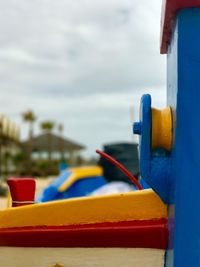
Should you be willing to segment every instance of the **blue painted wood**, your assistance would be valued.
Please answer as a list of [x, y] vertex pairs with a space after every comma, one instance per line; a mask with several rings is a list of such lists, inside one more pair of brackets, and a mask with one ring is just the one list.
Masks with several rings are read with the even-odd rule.
[[[177, 91], [178, 75], [177, 68], [178, 62], [177, 64], [178, 55], [177, 57], [178, 51], [177, 39], [178, 35], [178, 28], [176, 23], [174, 30], [173, 35], [172, 33], [171, 43], [168, 50], [167, 59], [167, 105], [171, 106], [173, 117], [173, 135], [174, 145], [173, 147], [175, 147], [176, 125], [176, 109], [177, 95]], [[175, 205], [170, 205], [169, 207], [168, 218], [169, 240], [169, 247], [166, 256], [166, 267], [173, 267], [174, 265], [174, 213], [174, 209]], [[176, 168], [174, 162], [175, 157], [174, 155], [174, 151], [175, 149], [173, 148], [171, 154], [171, 183], [172, 185], [170, 191], [171, 189], [170, 195], [171, 201], [173, 197], [175, 203], [175, 180], [176, 182], [175, 174]]]
[[157, 148], [152, 151], [151, 146], [152, 117], [151, 100], [151, 96], [148, 94], [144, 94], [141, 99], [140, 112], [140, 121], [135, 123], [134, 124], [134, 133], [140, 135], [139, 149], [140, 159], [140, 170], [142, 179], [160, 196], [164, 203], [168, 204], [174, 203], [174, 198], [170, 199], [169, 196], [171, 196], [169, 192], [172, 191], [168, 188], [171, 186], [171, 181], [170, 177], [171, 171], [171, 153], [161, 148]]
[[151, 96], [148, 94], [144, 94], [141, 99], [140, 110], [140, 121], [141, 129], [139, 141], [139, 145], [140, 165], [140, 169], [142, 177], [147, 177], [150, 175], [150, 171], [151, 165], [150, 167], [151, 161], [150, 163], [151, 155], [151, 127], [152, 123], [151, 112]]
[[[174, 144], [172, 154], [172, 166], [171, 177], [174, 182], [175, 200], [175, 219], [174, 242], [174, 252], [170, 250], [167, 256], [166, 267], [200, 267], [200, 174], [200, 8], [181, 10], [177, 16], [177, 21], [168, 53], [168, 82], [167, 86], [168, 96], [168, 104], [173, 107], [174, 127]], [[172, 226], [170, 235], [173, 241], [173, 231]], [[173, 225], [173, 212], [170, 220]], [[172, 256], [174, 253], [174, 259]]]

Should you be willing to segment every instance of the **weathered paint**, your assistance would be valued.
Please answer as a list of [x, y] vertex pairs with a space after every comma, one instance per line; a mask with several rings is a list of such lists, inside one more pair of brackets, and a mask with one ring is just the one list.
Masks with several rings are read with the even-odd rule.
[[172, 36], [173, 30], [175, 23], [177, 13], [182, 9], [188, 8], [199, 7], [200, 5], [200, 1], [198, 0], [164, 0], [163, 3], [162, 13], [161, 26], [161, 53], [163, 53], [163, 54], [168, 52], [168, 47], [171, 42], [171, 38]]
[[161, 219], [159, 220], [154, 220], [136, 221], [113, 223], [105, 223], [81, 225], [45, 227], [28, 227], [0, 229], [0, 246], [23, 247], [122, 247], [149, 248], [166, 249], [167, 247], [168, 238], [167, 219]]
[[117, 222], [122, 221], [143, 220], [166, 218], [167, 214], [167, 208], [156, 194], [151, 190], [142, 190], [123, 194], [118, 194], [107, 196], [88, 197], [59, 201], [45, 203], [7, 209], [3, 211], [0, 211], [0, 228], [31, 226], [50, 226], [97, 223], [102, 222]]

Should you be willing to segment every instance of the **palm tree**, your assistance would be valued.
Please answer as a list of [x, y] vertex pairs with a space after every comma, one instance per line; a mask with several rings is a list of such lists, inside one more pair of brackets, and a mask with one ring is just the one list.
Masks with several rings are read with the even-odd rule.
[[30, 168], [29, 171], [31, 168], [31, 157], [32, 153], [33, 139], [33, 130], [34, 124], [37, 119], [37, 118], [32, 110], [27, 110], [27, 111], [22, 113], [22, 117], [23, 121], [29, 124], [29, 139], [27, 153], [28, 151], [28, 168]]
[[55, 123], [51, 121], [45, 121], [41, 123], [40, 126], [43, 132], [48, 134], [48, 158], [50, 163], [51, 161], [51, 154], [52, 150], [51, 152], [52, 140], [51, 135], [53, 128], [54, 130], [55, 124]]
[[3, 154], [3, 158], [2, 161], [4, 162], [2, 162], [4, 166], [4, 172], [6, 179], [8, 178], [9, 170], [9, 161], [11, 160], [12, 156], [10, 152], [9, 151], [5, 151], [4, 156]]
[[28, 111], [22, 113], [22, 117], [24, 121], [25, 122], [29, 123], [29, 140], [33, 135], [33, 127], [34, 123], [37, 119], [37, 118], [32, 110], [28, 110]]
[[20, 175], [21, 171], [24, 171], [24, 163], [26, 159], [26, 154], [25, 156], [24, 152], [20, 151], [18, 152], [17, 152], [13, 155], [12, 156], [11, 160], [15, 167], [15, 173], [18, 175]]

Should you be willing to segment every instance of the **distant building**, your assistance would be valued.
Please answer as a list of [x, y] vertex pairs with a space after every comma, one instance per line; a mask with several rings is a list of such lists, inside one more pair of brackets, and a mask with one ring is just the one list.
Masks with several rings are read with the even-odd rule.
[[22, 147], [22, 149], [26, 152], [27, 152], [31, 145], [32, 154], [32, 158], [33, 160], [42, 159], [56, 160], [65, 161], [71, 164], [76, 164], [77, 159], [80, 155], [80, 151], [86, 148], [82, 145], [66, 138], [50, 133], [46, 133], [33, 137], [31, 141], [27, 140], [21, 143]]
[[20, 129], [18, 125], [14, 122], [4, 115], [0, 114], [0, 176], [3, 174], [7, 174], [8, 172], [12, 172], [15, 168], [12, 163], [11, 158], [12, 156], [20, 150], [19, 140], [20, 136]]

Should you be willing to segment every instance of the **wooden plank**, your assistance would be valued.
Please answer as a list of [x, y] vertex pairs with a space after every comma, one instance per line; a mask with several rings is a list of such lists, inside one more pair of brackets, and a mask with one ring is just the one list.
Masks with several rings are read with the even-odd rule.
[[171, 36], [175, 22], [177, 12], [181, 10], [181, 9], [188, 8], [200, 7], [200, 1], [198, 0], [163, 0], [162, 16], [161, 23], [161, 53], [163, 54], [167, 53], [168, 48], [168, 44], [170, 43]]
[[108, 249], [104, 248], [92, 248], [94, 249], [86, 248], [79, 248], [75, 249], [71, 248], [66, 249], [62, 248], [26, 248], [26, 250], [23, 248], [14, 248], [0, 247], [0, 258], [1, 266], [12, 267], [54, 267], [58, 266], [67, 267], [120, 267], [124, 266], [129, 267], [164, 267], [164, 256], [165, 252], [164, 250], [150, 249], [135, 249], [113, 248]]
[[131, 221], [136, 220], [147, 220], [163, 218], [167, 218], [167, 207], [156, 194], [156, 193], [151, 190], [142, 190], [123, 194], [116, 194], [108, 196], [100, 196], [79, 198], [60, 201], [57, 201], [12, 208], [0, 212], [0, 228], [20, 227], [31, 226], [52, 226], [73, 225], [109, 222]]
[[162, 220], [144, 221], [138, 221], [115, 223], [108, 223], [88, 225], [79, 225], [60, 227], [32, 227], [0, 229], [0, 246], [31, 247], [123, 247], [150, 248], [167, 249], [168, 237], [167, 220], [162, 218]]

